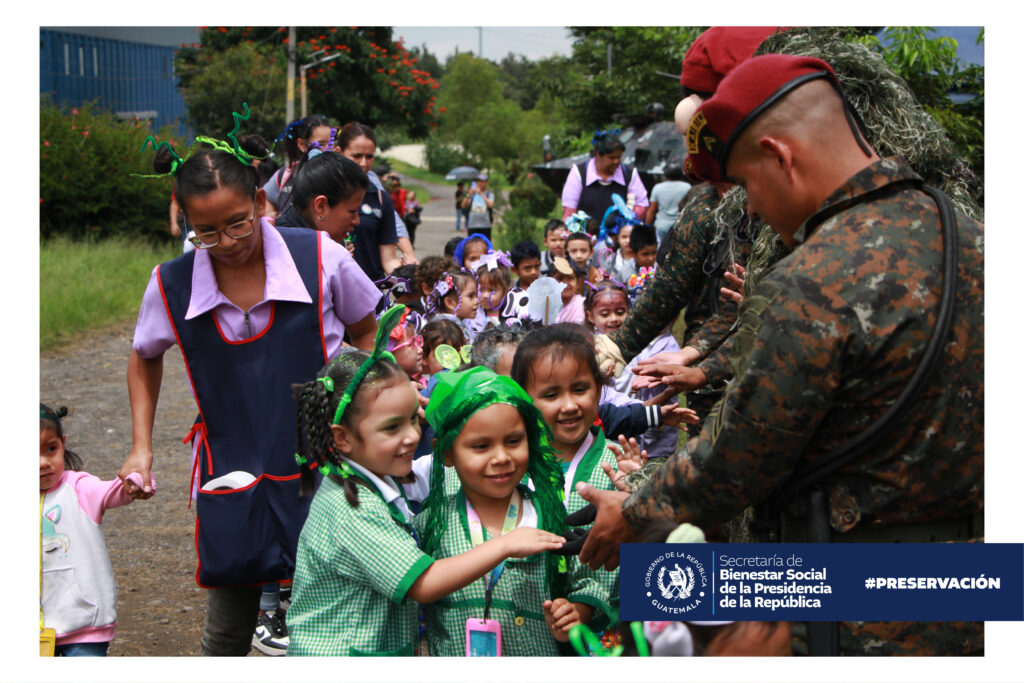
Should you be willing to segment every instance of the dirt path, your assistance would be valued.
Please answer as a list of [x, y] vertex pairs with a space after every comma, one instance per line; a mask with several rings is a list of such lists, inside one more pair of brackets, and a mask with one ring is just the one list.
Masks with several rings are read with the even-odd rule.
[[[110, 648], [110, 656], [175, 655], [198, 655], [201, 626], [205, 608], [205, 593], [195, 583], [194, 511], [187, 508], [190, 450], [182, 441], [196, 414], [180, 353], [175, 349], [165, 355], [164, 379], [154, 427], [154, 475], [159, 490], [155, 497], [107, 512], [103, 524], [118, 592], [118, 633]], [[114, 478], [130, 448], [131, 434], [130, 414], [125, 376], [130, 349], [130, 337], [135, 321], [110, 331], [88, 334], [71, 348], [40, 356], [40, 400], [55, 408], [66, 404], [70, 414], [63, 420], [69, 447], [83, 457], [86, 471], [105, 479]]]
[[[118, 593], [118, 633], [109, 650], [111, 656], [143, 656], [197, 655], [206, 597], [195, 581], [194, 510], [187, 507], [190, 470], [190, 447], [181, 442], [197, 415], [180, 352], [175, 347], [164, 355], [164, 376], [154, 426], [154, 475], [159, 491], [153, 498], [109, 511], [103, 523]], [[69, 447], [83, 457], [85, 470], [104, 479], [114, 479], [131, 446], [131, 427], [126, 372], [135, 320], [107, 330], [85, 334], [73, 346], [40, 355], [40, 400], [52, 407], [67, 406], [70, 414], [63, 421]], [[424, 222], [418, 230], [417, 252], [421, 257], [442, 252], [445, 241], [455, 235], [453, 189], [423, 182], [436, 197], [423, 211]], [[254, 649], [250, 655], [263, 656]]]

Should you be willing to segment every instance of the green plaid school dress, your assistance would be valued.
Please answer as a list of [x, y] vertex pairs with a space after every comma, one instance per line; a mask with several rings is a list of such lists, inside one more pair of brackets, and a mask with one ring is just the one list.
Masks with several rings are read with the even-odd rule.
[[400, 656], [413, 655], [418, 636], [417, 604], [406, 597], [406, 591], [434, 560], [418, 548], [410, 527], [396, 506], [386, 503], [375, 485], [357, 486], [359, 506], [355, 509], [345, 500], [343, 488], [328, 478], [324, 478], [313, 500], [307, 520], [299, 538], [292, 604], [286, 616], [290, 639], [288, 655], [337, 656], [381, 655]]
[[[499, 579], [493, 589], [488, 618], [499, 621], [502, 629], [502, 656], [558, 656], [558, 645], [545, 624], [542, 603], [554, 597], [547, 581], [545, 554], [541, 553], [524, 558], [509, 558]], [[483, 619], [485, 604], [485, 580], [481, 578], [444, 598], [424, 607], [428, 642], [431, 656], [465, 656], [465, 626], [468, 618]], [[455, 494], [447, 496], [443, 503], [447, 525], [436, 554], [437, 559], [451, 557], [473, 549], [469, 530], [465, 496], [461, 488]], [[607, 601], [607, 589], [589, 576], [590, 570], [580, 566], [576, 557], [569, 557], [566, 565], [570, 588], [567, 600], [602, 605]], [[526, 486], [520, 485], [519, 489], [524, 501], [524, 517], [534, 495]], [[415, 521], [420, 529], [428, 517], [422, 511]], [[492, 536], [484, 529], [485, 540]], [[538, 526], [543, 526], [543, 520], [538, 519]]]
[[[598, 427], [591, 427], [590, 431], [595, 438], [576, 468], [571, 483], [567, 482], [568, 490], [565, 501], [567, 512], [570, 514], [589, 504], [576, 492], [576, 485], [581, 482], [585, 482], [601, 490], [615, 490], [614, 485], [601, 467], [601, 463], [608, 463], [615, 467], [617, 462], [615, 455], [609, 448], [603, 430]], [[595, 614], [591, 621], [591, 627], [597, 629], [618, 622], [619, 588], [619, 569], [608, 571], [602, 568], [594, 570], [582, 565], [579, 575], [587, 577], [601, 588], [592, 601], [589, 595], [578, 601], [589, 604], [595, 608]]]

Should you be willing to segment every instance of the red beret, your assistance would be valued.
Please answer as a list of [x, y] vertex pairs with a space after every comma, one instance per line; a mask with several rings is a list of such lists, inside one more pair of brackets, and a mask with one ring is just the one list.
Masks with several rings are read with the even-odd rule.
[[750, 58], [738, 66], [721, 82], [714, 96], [700, 106], [691, 121], [686, 136], [689, 157], [687, 167], [695, 178], [717, 182], [727, 182], [726, 164], [730, 150], [743, 131], [761, 114], [780, 99], [801, 85], [819, 78], [829, 79], [838, 89], [838, 81], [832, 68], [825, 62], [817, 58], [772, 54]]
[[682, 63], [680, 83], [691, 90], [707, 93], [714, 93], [722, 79], [738, 64], [750, 58], [761, 43], [777, 29], [777, 27], [713, 27], [701, 34], [689, 48]]

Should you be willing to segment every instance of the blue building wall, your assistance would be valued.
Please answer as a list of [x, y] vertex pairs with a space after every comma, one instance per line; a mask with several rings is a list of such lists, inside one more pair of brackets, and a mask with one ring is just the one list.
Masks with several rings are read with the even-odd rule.
[[102, 108], [115, 112], [155, 112], [153, 123], [154, 131], [165, 125], [174, 125], [179, 135], [185, 135], [185, 101], [176, 86], [173, 47], [97, 37], [69, 32], [40, 29], [40, 93], [50, 93], [55, 102], [74, 107], [95, 99]]

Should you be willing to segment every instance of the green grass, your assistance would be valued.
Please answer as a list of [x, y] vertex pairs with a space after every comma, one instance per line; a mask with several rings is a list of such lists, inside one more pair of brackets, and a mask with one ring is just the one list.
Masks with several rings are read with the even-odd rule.
[[42, 242], [40, 246], [40, 346], [42, 350], [51, 349], [68, 343], [82, 332], [130, 320], [137, 314], [153, 266], [181, 254], [179, 241], [155, 248], [144, 242], [117, 239], [95, 242], [79, 242], [59, 238]]
[[456, 181], [446, 181], [443, 175], [432, 173], [428, 170], [416, 167], [396, 159], [388, 158], [388, 162], [393, 170], [407, 177], [427, 182], [448, 185], [454, 188], [456, 185]]

